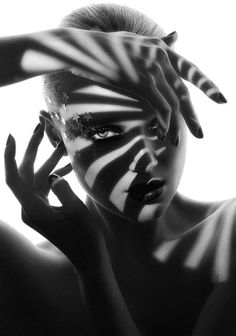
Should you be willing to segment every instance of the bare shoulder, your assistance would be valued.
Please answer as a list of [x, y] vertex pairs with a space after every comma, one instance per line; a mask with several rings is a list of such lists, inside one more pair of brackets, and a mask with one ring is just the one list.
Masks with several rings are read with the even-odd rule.
[[21, 334], [32, 334], [36, 335], [36, 331], [41, 335], [51, 329], [59, 335], [79, 335], [87, 335], [87, 325], [79, 286], [72, 266], [68, 259], [55, 247], [47, 241], [36, 246], [12, 227], [4, 222], [0, 220], [0, 325], [0, 335]]

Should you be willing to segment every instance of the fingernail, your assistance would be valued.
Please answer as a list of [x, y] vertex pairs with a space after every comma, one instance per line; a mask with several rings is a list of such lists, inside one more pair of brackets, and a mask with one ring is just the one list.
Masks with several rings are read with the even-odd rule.
[[9, 145], [12, 140], [12, 138], [13, 138], [11, 134], [9, 134], [6, 142], [6, 145]]
[[201, 127], [199, 126], [197, 133], [198, 138], [203, 138], [204, 137], [203, 132]]
[[174, 31], [171, 33], [167, 35], [170, 36], [177, 34], [177, 33], [178, 32]]
[[48, 117], [48, 113], [44, 110], [40, 110], [40, 115], [43, 117]]
[[42, 125], [43, 129], [45, 126], [45, 119], [41, 116], [39, 116], [39, 120], [41, 125]]
[[174, 143], [174, 146], [178, 147], [180, 142], [180, 136], [178, 136]]
[[160, 136], [159, 138], [163, 143], [165, 140], [166, 136], [164, 135]]
[[158, 136], [159, 140], [161, 140], [163, 143], [165, 141], [166, 135], [164, 130], [159, 128], [158, 132]]
[[51, 186], [58, 178], [59, 180], [60, 176], [56, 174], [52, 174], [48, 176], [48, 182]]
[[63, 140], [60, 140], [57, 145], [58, 148], [60, 148], [64, 146], [64, 144]]
[[61, 153], [62, 150], [63, 154], [67, 154], [67, 151], [64, 143], [62, 139], [57, 145], [57, 149], [59, 149]]
[[218, 102], [221, 103], [227, 103], [227, 101], [223, 94], [220, 92], [218, 95]]
[[38, 130], [42, 128], [42, 127], [41, 123], [39, 123], [34, 130], [33, 134], [34, 132], [35, 134]]

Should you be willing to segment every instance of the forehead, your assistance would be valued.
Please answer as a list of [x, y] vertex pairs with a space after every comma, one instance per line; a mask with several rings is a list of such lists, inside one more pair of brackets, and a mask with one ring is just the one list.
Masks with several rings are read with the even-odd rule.
[[[90, 113], [95, 121], [123, 121], [133, 119], [142, 120], [148, 113], [148, 109], [144, 102], [142, 101], [136, 96], [118, 89], [116, 88], [105, 86], [99, 83], [88, 80], [83, 78], [80, 82], [80, 78], [77, 83], [67, 85], [64, 82], [63, 89], [60, 96], [65, 97], [64, 103], [59, 104], [59, 111], [60, 117], [66, 121], [77, 116], [80, 117]], [[49, 108], [53, 108], [52, 104]]]
[[143, 118], [143, 108], [140, 103], [140, 101], [127, 95], [128, 94], [119, 93], [111, 89], [105, 88], [98, 85], [93, 84], [82, 88], [79, 88], [71, 92], [70, 93], [66, 105], [66, 113], [64, 113], [64, 118], [68, 119], [72, 118], [76, 116], [82, 116], [85, 114], [92, 114], [94, 121], [102, 120], [106, 120], [121, 121], [127, 119], [127, 116], [130, 119]]

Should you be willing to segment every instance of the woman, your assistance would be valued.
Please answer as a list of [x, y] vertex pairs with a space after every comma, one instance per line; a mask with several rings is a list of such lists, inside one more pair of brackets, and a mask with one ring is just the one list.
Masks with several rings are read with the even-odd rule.
[[[18, 169], [15, 159], [15, 140], [9, 135], [5, 151], [6, 181], [22, 205], [22, 219], [52, 242], [35, 247], [3, 223], [1, 227], [2, 271], [2, 333], [8, 334], [85, 335], [92, 334], [129, 335], [232, 335], [235, 329], [234, 318], [234, 245], [228, 243], [227, 238], [234, 235], [235, 200], [211, 203], [196, 202], [178, 194], [177, 189], [184, 165], [186, 141], [186, 124], [195, 136], [201, 138], [203, 134], [186, 89], [179, 76], [191, 81], [213, 100], [219, 103], [227, 102], [219, 89], [194, 66], [170, 48], [176, 38], [176, 34], [166, 36], [158, 26], [145, 16], [126, 7], [110, 5], [98, 5], [75, 12], [64, 20], [60, 29], [7, 39], [1, 42], [1, 84], [5, 85], [37, 75], [46, 73], [44, 85], [48, 111], [41, 111], [40, 121], [31, 138], [22, 162]], [[70, 172], [70, 165], [50, 174], [66, 150], [70, 158], [73, 169], [88, 195], [85, 206], [72, 191], [62, 176]], [[45, 130], [57, 149], [36, 174], [33, 169], [38, 148]], [[58, 208], [50, 206], [46, 200], [51, 187], [63, 205]], [[5, 67], [9, 57], [10, 67]]]

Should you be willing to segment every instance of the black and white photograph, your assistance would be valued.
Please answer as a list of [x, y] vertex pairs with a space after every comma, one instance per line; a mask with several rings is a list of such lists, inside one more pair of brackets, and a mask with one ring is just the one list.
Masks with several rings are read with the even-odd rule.
[[234, 91], [236, 74], [235, 21], [235, 5], [233, 1], [141, 0], [111, 1], [37, 1], [23, 0], [19, 2], [4, 1], [0, 5], [0, 85], [1, 109], [0, 142], [0, 336], [7, 336], [228, 336], [236, 335], [236, 97]]

